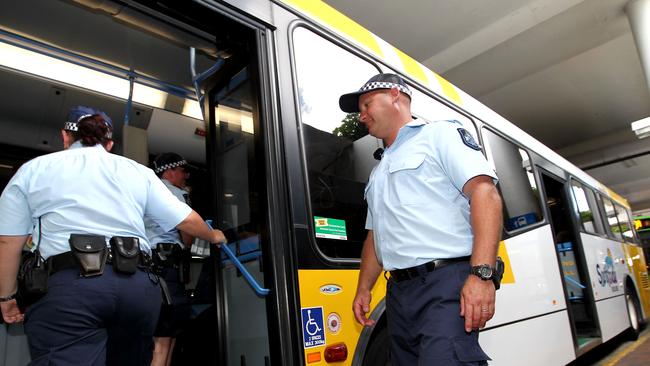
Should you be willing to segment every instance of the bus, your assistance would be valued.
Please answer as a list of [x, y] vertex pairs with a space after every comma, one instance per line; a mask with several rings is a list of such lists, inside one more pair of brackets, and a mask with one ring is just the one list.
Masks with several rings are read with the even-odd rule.
[[635, 228], [641, 242], [645, 246], [650, 246], [650, 216], [639, 216], [634, 218]]
[[[383, 142], [367, 134], [356, 115], [340, 112], [337, 97], [360, 86], [371, 76], [380, 72], [400, 73], [413, 91], [413, 115], [428, 121], [455, 120], [469, 130], [500, 177], [499, 189], [504, 201], [504, 229], [498, 252], [507, 265], [501, 288], [497, 293], [496, 315], [480, 333], [480, 343], [495, 365], [516, 365], [524, 358], [529, 365], [564, 365], [625, 331], [633, 338], [650, 313], [650, 289], [647, 266], [627, 201], [454, 85], [324, 3], [313, 0], [199, 0], [189, 1], [157, 0], [25, 0], [0, 4], [0, 189], [24, 161], [62, 148], [59, 132], [71, 105], [88, 105], [107, 112], [114, 121], [115, 152], [147, 165], [158, 154], [170, 151], [183, 155], [194, 167], [190, 179], [192, 207], [228, 236], [229, 245], [221, 249], [194, 242], [187, 290], [192, 302], [192, 318], [176, 341], [172, 365], [384, 365], [390, 363], [385, 315], [385, 276], [381, 276], [373, 291], [370, 317], [378, 323], [365, 329], [355, 322], [351, 307], [356, 290], [366, 211], [363, 191]], [[23, 365], [30, 360], [21, 324], [0, 327], [0, 359], [6, 366]]]

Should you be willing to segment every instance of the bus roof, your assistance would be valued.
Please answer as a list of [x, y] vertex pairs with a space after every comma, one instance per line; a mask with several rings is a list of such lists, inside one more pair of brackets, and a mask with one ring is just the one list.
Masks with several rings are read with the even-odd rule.
[[550, 160], [580, 180], [607, 195], [623, 206], [630, 208], [628, 201], [531, 136], [492, 110], [439, 75], [397, 48], [393, 46], [329, 5], [319, 0], [274, 0], [288, 6], [299, 13], [342, 36], [401, 73], [419, 84], [467, 111], [488, 124], [500, 130], [542, 156]]

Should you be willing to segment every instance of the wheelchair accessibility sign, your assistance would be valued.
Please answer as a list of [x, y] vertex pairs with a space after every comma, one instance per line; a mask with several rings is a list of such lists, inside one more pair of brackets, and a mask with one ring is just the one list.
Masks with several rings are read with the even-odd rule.
[[323, 307], [313, 307], [311, 308], [302, 308], [301, 310], [303, 331], [304, 343], [304, 348], [310, 348], [320, 346], [324, 346], [326, 342], [325, 337], [323, 311]]

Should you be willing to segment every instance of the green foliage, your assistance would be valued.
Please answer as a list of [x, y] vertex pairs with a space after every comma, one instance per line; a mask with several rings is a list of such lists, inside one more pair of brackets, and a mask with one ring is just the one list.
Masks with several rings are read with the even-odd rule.
[[334, 129], [332, 133], [336, 136], [349, 138], [353, 141], [363, 137], [368, 134], [368, 130], [364, 124], [360, 122], [359, 117], [359, 113], [350, 113], [342, 120], [342, 124], [338, 127]]
[[593, 215], [591, 211], [582, 211], [580, 212], [581, 222], [588, 222], [593, 221]]

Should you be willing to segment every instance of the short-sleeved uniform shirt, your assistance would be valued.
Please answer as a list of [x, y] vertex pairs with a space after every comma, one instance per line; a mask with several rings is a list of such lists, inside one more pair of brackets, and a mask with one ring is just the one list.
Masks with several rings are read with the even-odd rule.
[[[174, 243], [180, 245], [184, 244], [183, 243], [179, 232], [175, 227], [170, 230], [165, 230], [152, 219], [149, 215], [145, 215], [144, 219], [147, 238], [152, 249], [156, 249], [156, 244], [161, 243]], [[188, 192], [175, 186], [166, 179], [161, 179], [162, 182], [179, 201], [189, 204], [188, 199]]]
[[[149, 215], [162, 227], [170, 231], [191, 213], [190, 207], [179, 201], [150, 169], [127, 158], [108, 153], [100, 144], [93, 147], [84, 147], [77, 141], [67, 150], [49, 154], [34, 159], [24, 164], [10, 181], [0, 197], [0, 235], [20, 236], [32, 233], [34, 243], [41, 241], [39, 248], [44, 258], [69, 251], [69, 237], [72, 233], [102, 235], [109, 239], [113, 236], [127, 236], [139, 238], [142, 251], [150, 251], [142, 216]], [[42, 229], [39, 233], [38, 221], [40, 217]]]
[[496, 174], [481, 152], [480, 148], [468, 131], [457, 121], [440, 121], [431, 123], [415, 119], [401, 128], [394, 143], [386, 149], [380, 162], [372, 171], [365, 192], [368, 208], [366, 229], [372, 230], [377, 257], [385, 270], [401, 269], [419, 265], [435, 259], [453, 258], [471, 255], [473, 240], [470, 219], [470, 208], [468, 199], [462, 192], [465, 183], [472, 178], [481, 175], [491, 176], [496, 183]]

